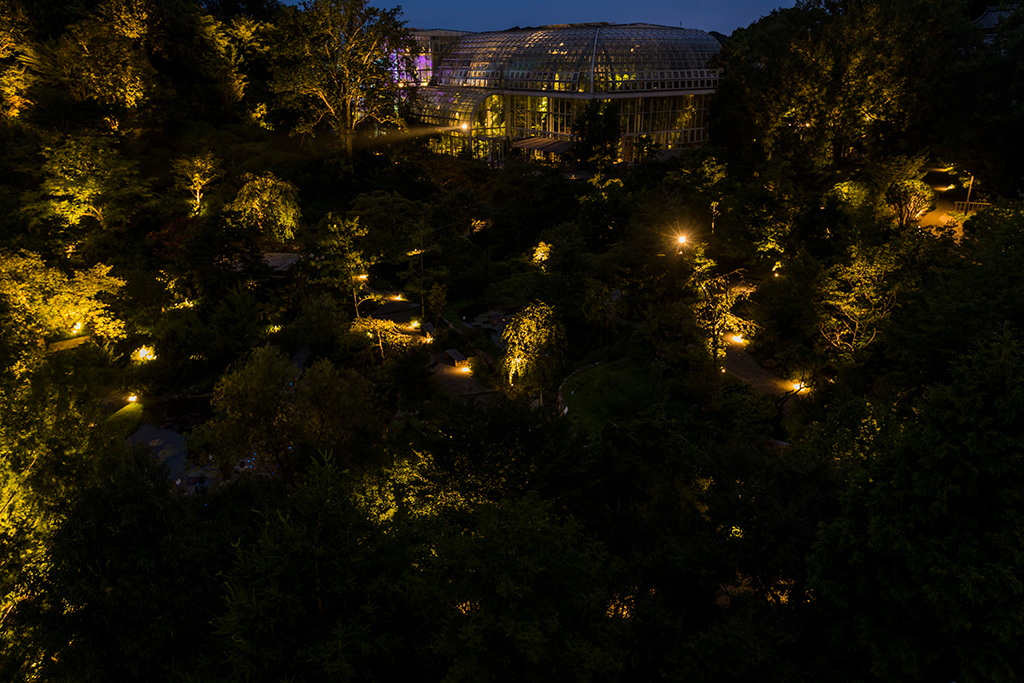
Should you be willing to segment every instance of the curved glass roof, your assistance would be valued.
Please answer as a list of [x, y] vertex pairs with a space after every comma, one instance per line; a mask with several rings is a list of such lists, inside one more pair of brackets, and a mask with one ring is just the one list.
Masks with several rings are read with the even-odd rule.
[[429, 87], [431, 88], [419, 88], [417, 105], [422, 122], [438, 126], [451, 127], [470, 122], [478, 106], [494, 92], [485, 89], [471, 88]]
[[719, 42], [704, 31], [643, 24], [578, 24], [463, 35], [446, 52], [435, 66], [431, 85], [529, 91], [551, 91], [568, 93], [634, 93], [640, 91], [710, 91], [717, 86], [718, 72], [706, 66], [720, 48]]

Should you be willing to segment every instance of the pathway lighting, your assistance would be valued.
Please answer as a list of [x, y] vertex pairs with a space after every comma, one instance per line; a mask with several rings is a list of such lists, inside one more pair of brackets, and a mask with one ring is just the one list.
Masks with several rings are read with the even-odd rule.
[[131, 356], [132, 360], [139, 362], [147, 362], [155, 359], [156, 355], [154, 349], [146, 346], [142, 346], [133, 352]]
[[470, 367], [466, 366], [462, 366], [461, 371], [464, 373], [470, 373], [471, 371]]
[[741, 345], [744, 341], [741, 335], [733, 335], [732, 337], [732, 341]]
[[138, 396], [133, 394], [128, 396], [127, 400], [132, 403], [136, 402], [138, 400]]

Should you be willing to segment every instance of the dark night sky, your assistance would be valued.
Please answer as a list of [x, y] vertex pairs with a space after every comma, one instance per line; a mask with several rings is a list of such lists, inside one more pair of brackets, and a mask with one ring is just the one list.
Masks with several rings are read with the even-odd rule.
[[776, 8], [793, 6], [793, 0], [507, 0], [498, 2], [482, 0], [374, 0], [371, 4], [389, 9], [399, 3], [403, 9], [403, 17], [411, 28], [443, 28], [476, 31], [503, 30], [517, 25], [522, 27], [548, 24], [589, 22], [630, 23], [640, 22], [718, 31], [729, 36], [736, 28], [747, 26]]

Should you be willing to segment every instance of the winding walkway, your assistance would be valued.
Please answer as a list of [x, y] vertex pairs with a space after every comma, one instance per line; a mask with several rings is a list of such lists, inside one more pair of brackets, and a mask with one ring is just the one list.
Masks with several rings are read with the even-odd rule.
[[724, 365], [726, 371], [752, 387], [760, 393], [778, 397], [794, 393], [794, 387], [793, 382], [782, 379], [762, 366], [748, 353], [744, 349], [742, 343], [729, 340], [727, 344]]

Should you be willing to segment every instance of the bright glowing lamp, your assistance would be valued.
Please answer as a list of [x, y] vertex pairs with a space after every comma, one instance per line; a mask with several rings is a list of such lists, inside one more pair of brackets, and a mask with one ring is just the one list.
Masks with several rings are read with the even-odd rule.
[[463, 131], [469, 130], [468, 129], [468, 124], [464, 123], [460, 126]]
[[127, 400], [130, 402], [136, 402], [138, 399], [137, 395], [130, 395]]
[[742, 344], [743, 340], [742, 336], [738, 335], [735, 335], [731, 337], [734, 342]]
[[686, 241], [686, 239], [685, 235], [679, 235], [677, 239], [678, 243], [683, 245]]

